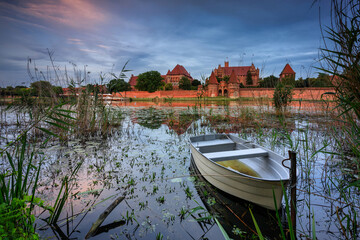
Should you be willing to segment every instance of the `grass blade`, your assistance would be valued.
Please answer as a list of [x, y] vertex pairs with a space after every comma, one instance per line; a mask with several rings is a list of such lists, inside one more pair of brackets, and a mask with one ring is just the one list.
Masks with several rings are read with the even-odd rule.
[[260, 240], [264, 240], [264, 238], [259, 227], [255, 218], [250, 208], [249, 209], [250, 213], [254, 224], [259, 238]]

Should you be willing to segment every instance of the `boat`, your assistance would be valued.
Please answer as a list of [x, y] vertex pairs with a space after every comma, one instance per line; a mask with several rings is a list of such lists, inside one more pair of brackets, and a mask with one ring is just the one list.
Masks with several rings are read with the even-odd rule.
[[[231, 239], [235, 239], [239, 238], [237, 232], [233, 232], [234, 228], [234, 225], [243, 232], [242, 239], [250, 239], [254, 233], [253, 225], [250, 226], [246, 223], [253, 223], [252, 214], [253, 215], [265, 239], [276, 239], [281, 235], [279, 226], [277, 221], [273, 221], [276, 219], [276, 214], [279, 214], [281, 220], [283, 217], [283, 211], [276, 212], [271, 210], [269, 210], [245, 200], [236, 197], [218, 189], [209, 183], [208, 184], [196, 167], [194, 161], [193, 157], [191, 157], [190, 169], [190, 173], [192, 176], [196, 176], [196, 181], [194, 182], [195, 188], [203, 204], [212, 216], [217, 216], [217, 220], [218, 220]], [[288, 227], [284, 224], [283, 228]], [[251, 216], [249, 208], [251, 210], [252, 215]]]
[[[208, 135], [195, 136], [190, 138], [190, 147], [194, 163], [196, 167], [204, 178], [215, 187], [229, 194], [256, 204], [271, 210], [278, 210], [281, 206], [283, 194], [282, 183], [285, 188], [289, 181], [290, 174], [288, 170], [289, 166], [283, 165], [285, 158], [278, 154], [257, 144], [249, 142], [234, 135], [230, 134], [210, 134]], [[276, 200], [276, 206], [274, 200], [274, 195]]]

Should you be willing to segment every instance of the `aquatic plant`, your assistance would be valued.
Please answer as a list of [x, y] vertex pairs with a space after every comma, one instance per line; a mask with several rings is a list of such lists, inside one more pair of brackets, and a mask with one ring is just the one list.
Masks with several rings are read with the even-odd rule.
[[38, 198], [35, 197], [35, 192], [37, 187], [41, 164], [41, 159], [37, 164], [34, 160], [35, 156], [34, 152], [27, 153], [28, 148], [27, 135], [23, 134], [20, 140], [16, 145], [14, 154], [12, 155], [7, 150], [5, 153], [5, 159], [2, 153], [2, 160], [3, 160], [7, 159], [7, 161], [1, 161], [5, 164], [8, 163], [11, 169], [3, 170], [0, 174], [0, 236], [3, 238], [20, 238], [37, 239], [37, 235], [35, 232], [34, 226], [35, 217], [31, 214], [35, 204], [43, 206], [43, 202]]
[[277, 110], [281, 110], [281, 111], [285, 110], [287, 106], [288, 106], [292, 99], [292, 88], [294, 88], [290, 85], [285, 85], [284, 83], [280, 82], [276, 85], [274, 92], [273, 99], [273, 101], [274, 105]]

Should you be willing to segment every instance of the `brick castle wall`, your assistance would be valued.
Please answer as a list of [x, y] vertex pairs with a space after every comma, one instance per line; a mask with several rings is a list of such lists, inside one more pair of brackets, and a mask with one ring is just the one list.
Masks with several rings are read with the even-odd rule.
[[[324, 93], [329, 92], [334, 92], [334, 88], [294, 88], [293, 91], [293, 99], [314, 100], [329, 99], [329, 100], [333, 99], [333, 96], [325, 95], [323, 95]], [[240, 97], [247, 98], [273, 98], [274, 90], [273, 88], [242, 88], [244, 89], [240, 89], [239, 94], [240, 92]]]
[[[144, 91], [130, 91], [118, 93], [113, 94], [114, 97], [141, 98], [194, 98], [198, 97], [199, 93], [197, 90], [173, 90], [171, 91], [158, 91], [151, 93]], [[326, 95], [322, 97], [323, 94], [327, 92], [332, 92], [335, 90], [332, 88], [294, 88], [293, 91], [293, 99], [314, 100], [328, 99], [332, 99], [332, 96]], [[239, 92], [239, 97], [246, 98], [266, 98], [273, 99], [274, 90], [273, 88], [242, 88]]]

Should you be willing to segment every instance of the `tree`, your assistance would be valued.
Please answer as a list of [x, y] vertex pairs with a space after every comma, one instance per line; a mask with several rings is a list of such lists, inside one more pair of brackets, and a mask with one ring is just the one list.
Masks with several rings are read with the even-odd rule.
[[173, 90], [173, 85], [171, 83], [167, 83], [164, 88], [165, 88], [166, 91], [171, 90]]
[[46, 81], [38, 81], [31, 83], [31, 85], [30, 86], [32, 90], [32, 94], [36, 96], [46, 97], [50, 97], [54, 92], [53, 91], [53, 87], [50, 82]]
[[25, 86], [15, 86], [15, 88], [13, 90], [13, 94], [17, 96], [22, 96], [25, 92], [29, 92], [25, 90], [28, 88]]
[[192, 86], [196, 86], [197, 88], [197, 86], [202, 84], [201, 83], [199, 80], [195, 79], [194, 79], [191, 84]]
[[291, 86], [295, 86], [295, 77], [293, 76], [288, 76], [286, 77], [281, 79], [281, 81], [284, 85]]
[[123, 79], [112, 79], [107, 85], [108, 91], [111, 93], [115, 92], [119, 92], [130, 91], [131, 89], [131, 85]]
[[186, 77], [182, 77], [179, 82], [179, 89], [187, 90], [191, 90], [191, 81]]
[[135, 87], [137, 89], [141, 91], [155, 92], [161, 86], [162, 78], [160, 73], [156, 71], [150, 71], [143, 73], [138, 76], [137, 83]]
[[230, 78], [230, 76], [224, 76], [222, 80], [226, 82], [227, 84]]
[[273, 75], [268, 76], [270, 77], [266, 77], [261, 81], [259, 82], [259, 86], [265, 88], [274, 88], [277, 84], [279, 80], [280, 79], [276, 77]]
[[313, 78], [310, 82], [310, 86], [313, 87], [327, 87], [332, 86], [331, 80], [329, 75], [324, 73], [319, 73], [317, 78]]
[[58, 86], [53, 86], [52, 89], [54, 93], [58, 96], [58, 95], [63, 94], [63, 90], [62, 87]]
[[253, 85], [253, 83], [252, 76], [250, 71], [247, 72], [246, 81], [246, 85]]
[[292, 98], [292, 87], [281, 82], [278, 82], [274, 91], [273, 100], [274, 104], [276, 109], [280, 110], [285, 109], [287, 105], [291, 102]]

